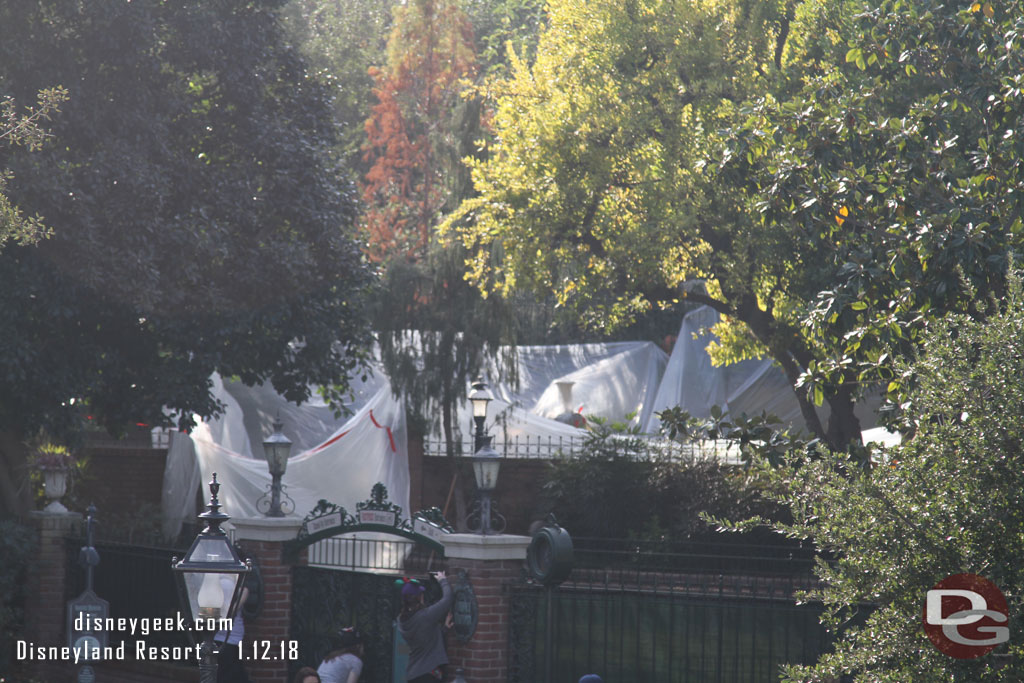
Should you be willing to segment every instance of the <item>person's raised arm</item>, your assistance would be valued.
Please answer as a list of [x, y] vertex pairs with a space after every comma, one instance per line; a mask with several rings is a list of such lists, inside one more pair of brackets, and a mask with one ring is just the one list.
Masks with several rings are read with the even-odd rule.
[[433, 621], [440, 622], [445, 616], [449, 610], [454, 599], [454, 594], [446, 577], [445, 572], [441, 571], [433, 573], [442, 590], [442, 597], [436, 602], [422, 609], [420, 613], [425, 613], [423, 617]]

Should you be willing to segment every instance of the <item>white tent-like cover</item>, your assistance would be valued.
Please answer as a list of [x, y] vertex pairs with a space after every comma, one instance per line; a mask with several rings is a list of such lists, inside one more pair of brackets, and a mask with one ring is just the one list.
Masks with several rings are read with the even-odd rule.
[[[165, 534], [175, 535], [182, 521], [195, 515], [195, 490], [216, 472], [222, 486], [220, 498], [226, 512], [233, 516], [261, 516], [255, 502], [268, 490], [270, 478], [261, 443], [272, 432], [272, 422], [279, 417], [293, 446], [284, 481], [285, 491], [295, 503], [294, 515], [302, 517], [324, 498], [353, 512], [356, 503], [367, 499], [374, 484], [381, 481], [388, 489], [389, 499], [408, 513], [409, 473], [403, 402], [393, 396], [387, 379], [378, 368], [366, 381], [356, 385], [349, 418], [341, 419], [319, 399], [297, 407], [266, 386], [249, 387], [213, 376], [213, 392], [226, 408], [220, 418], [199, 424], [191, 434], [173, 434], [165, 471], [163, 504]], [[706, 332], [717, 320], [717, 314], [706, 306], [685, 316], [671, 357], [651, 342], [631, 342], [518, 347], [515, 351], [519, 382], [495, 381], [491, 387], [495, 400], [489, 411], [489, 429], [497, 445], [517, 440], [580, 440], [581, 430], [554, 419], [567, 411], [629, 423], [647, 434], [657, 434], [660, 425], [656, 412], [678, 405], [697, 417], [706, 417], [716, 404], [732, 414], [768, 412], [799, 428], [804, 427], [795, 395], [781, 370], [769, 360], [751, 360], [724, 367], [713, 367], [705, 349], [712, 337]], [[472, 434], [471, 408], [458, 405], [456, 421], [464, 435]], [[569, 399], [557, 385], [568, 382], [572, 386]], [[865, 426], [873, 425], [873, 418], [865, 412]], [[490, 367], [487, 374], [497, 378], [496, 368]]]

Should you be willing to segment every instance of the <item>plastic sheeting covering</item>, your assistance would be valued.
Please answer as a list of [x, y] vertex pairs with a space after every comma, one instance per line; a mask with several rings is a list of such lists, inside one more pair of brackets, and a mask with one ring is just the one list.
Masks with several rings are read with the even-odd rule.
[[[637, 424], [641, 416], [650, 412], [661, 376], [668, 362], [668, 355], [651, 342], [616, 342], [610, 343], [518, 347], [515, 351], [519, 382], [493, 381], [490, 388], [495, 397], [488, 414], [488, 431], [494, 438], [494, 445], [499, 451], [510, 444], [520, 444], [514, 454], [521, 455], [532, 445], [579, 441], [585, 435], [580, 429], [554, 420], [565, 411]], [[457, 422], [464, 435], [471, 435], [474, 429], [469, 402], [457, 407]], [[566, 403], [558, 387], [558, 382], [572, 382], [571, 395]], [[492, 365], [488, 370], [490, 378], [498, 375]]]
[[[683, 319], [679, 333], [648, 418], [642, 425], [645, 432], [654, 433], [660, 429], [660, 421], [654, 413], [676, 405], [698, 418], [710, 417], [710, 407], [718, 404], [726, 414], [754, 416], [764, 412], [776, 416], [783, 423], [807, 431], [795, 393], [784, 373], [772, 360], [750, 360], [715, 368], [705, 348], [716, 337], [708, 330], [719, 321], [719, 313], [705, 306], [688, 313]], [[879, 402], [875, 396], [857, 405], [855, 409], [863, 427], [872, 427], [876, 420], [873, 408]], [[821, 420], [827, 420], [827, 406], [816, 409]]]
[[165, 538], [173, 538], [177, 536], [184, 521], [195, 519], [197, 513], [196, 504], [196, 493], [201, 484], [201, 473], [192, 440], [187, 435], [173, 430], [170, 435], [170, 442], [165, 465], [162, 494], [162, 532]]
[[[650, 414], [659, 384], [668, 362], [668, 355], [651, 342], [621, 342], [616, 343], [555, 346], [527, 346], [517, 350], [520, 377], [519, 388], [513, 393], [510, 387], [501, 385], [496, 393], [508, 401], [527, 407], [533, 415], [553, 419], [566, 410], [602, 417], [614, 421], [642, 423]], [[573, 382], [571, 404], [565, 407], [557, 385], [562, 381]]]
[[[357, 387], [357, 396], [351, 407], [356, 411], [348, 420], [340, 421], [322, 401], [314, 400], [300, 407], [288, 402], [268, 387], [248, 387], [213, 376], [213, 394], [226, 406], [221, 418], [198, 424], [188, 439], [176, 434], [169, 452], [165, 476], [164, 514], [166, 534], [175, 535], [187, 513], [185, 500], [177, 496], [194, 497], [183, 493], [194, 479], [192, 472], [197, 463], [204, 489], [215, 471], [221, 484], [220, 500], [225, 513], [234, 517], [263, 517], [256, 503], [269, 489], [271, 479], [262, 450], [262, 440], [272, 433], [272, 423], [279, 414], [285, 435], [294, 443], [283, 482], [285, 492], [295, 503], [294, 516], [303, 517], [323, 498], [354, 512], [355, 504], [369, 498], [373, 485], [381, 481], [387, 488], [390, 501], [408, 509], [409, 483], [405, 414], [400, 402], [394, 399], [385, 379], [373, 379]], [[186, 443], [194, 446], [194, 456]]]
[[[280, 416], [293, 447], [284, 481], [285, 491], [295, 502], [295, 515], [303, 517], [323, 498], [354, 512], [355, 503], [368, 499], [372, 486], [379, 481], [387, 486], [390, 500], [408, 512], [409, 481], [405, 415], [401, 403], [392, 396], [387, 378], [379, 370], [363, 381], [355, 380], [350, 419], [341, 420], [318, 397], [300, 406], [289, 403], [268, 386], [248, 387], [213, 376], [213, 393], [226, 407], [221, 418], [200, 424], [189, 438], [174, 434], [168, 456], [164, 484], [165, 534], [176, 535], [182, 520], [195, 514], [194, 491], [217, 471], [225, 513], [234, 516], [261, 516], [256, 501], [267, 492], [271, 480], [262, 451], [262, 440], [271, 433], [274, 418]], [[793, 390], [781, 370], [769, 360], [750, 360], [723, 367], [713, 367], [705, 349], [712, 336], [707, 330], [718, 321], [718, 314], [706, 306], [685, 315], [671, 357], [651, 342], [630, 342], [520, 347], [515, 350], [519, 382], [491, 381], [494, 396], [487, 422], [495, 447], [511, 455], [524, 455], [523, 449], [508, 450], [508, 443], [581, 442], [585, 432], [553, 419], [567, 411], [634, 424], [647, 434], [657, 434], [660, 424], [655, 412], [678, 405], [697, 417], [709, 417], [712, 404], [734, 414], [770, 413], [799, 428], [805, 427]], [[462, 436], [461, 452], [470, 449], [474, 427], [469, 402], [456, 406], [456, 425]], [[866, 428], [874, 424], [873, 413], [862, 406], [859, 413]], [[558, 382], [572, 382], [571, 396], [565, 397], [559, 389]], [[500, 375], [492, 364], [485, 371], [491, 379]]]
[[[285, 434], [294, 444], [283, 484], [295, 503], [295, 515], [304, 516], [322, 497], [353, 511], [355, 503], [367, 499], [373, 484], [380, 480], [387, 486], [390, 500], [407, 510], [409, 486], [405, 418], [400, 402], [392, 397], [386, 377], [378, 370], [363, 381], [354, 380], [354, 400], [347, 406], [355, 415], [343, 421], [317, 396], [300, 406], [286, 401], [269, 386], [250, 387], [213, 376], [213, 394], [226, 408], [220, 418], [199, 424], [190, 436], [174, 433], [165, 469], [163, 502], [165, 535], [174, 536], [185, 519], [195, 518], [195, 488], [210, 481], [214, 471], [222, 485], [220, 499], [226, 513], [233, 516], [259, 516], [256, 504], [271, 482], [262, 451], [262, 440], [271, 433], [274, 418], [280, 416]], [[492, 389], [497, 399], [491, 407], [488, 423], [496, 442], [579, 440], [582, 431], [552, 419], [567, 410], [556, 382], [573, 381], [571, 410], [622, 421], [648, 414], [669, 356], [650, 342], [620, 342], [555, 346], [527, 346], [516, 348], [519, 382], [515, 389], [510, 382], [496, 382]], [[470, 405], [457, 406], [457, 423], [465, 436], [474, 433]]]

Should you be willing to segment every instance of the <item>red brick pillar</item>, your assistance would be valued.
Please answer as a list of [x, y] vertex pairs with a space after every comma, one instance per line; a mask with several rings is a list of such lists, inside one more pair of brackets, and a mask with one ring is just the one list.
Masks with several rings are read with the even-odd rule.
[[461, 643], [449, 634], [448, 647], [451, 674], [458, 668], [462, 668], [468, 683], [503, 683], [507, 680], [508, 660], [509, 593], [506, 586], [518, 579], [521, 574], [530, 538], [516, 535], [497, 535], [453, 534], [442, 538], [450, 576], [458, 569], [466, 570], [478, 607], [478, 623], [474, 634], [468, 642]]
[[[67, 646], [65, 629], [66, 617], [66, 599], [65, 583], [67, 574], [68, 554], [65, 538], [78, 531], [83, 517], [79, 513], [34, 511], [29, 513], [28, 521], [37, 531], [37, 544], [34, 562], [30, 565], [25, 609], [25, 640], [36, 646]], [[37, 664], [29, 668], [42, 671]]]
[[34, 511], [29, 513], [29, 523], [36, 528], [38, 543], [36, 550], [36, 560], [30, 567], [25, 615], [26, 621], [26, 638], [38, 645], [66, 646], [65, 637], [66, 606], [65, 583], [67, 568], [67, 549], [65, 539], [74, 531], [78, 530], [82, 517], [78, 512], [56, 513]]
[[253, 683], [280, 683], [288, 679], [289, 657], [294, 654], [289, 637], [292, 597], [292, 565], [284, 557], [284, 543], [297, 537], [302, 522], [299, 518], [286, 517], [282, 518], [232, 518], [235, 542], [259, 568], [263, 587], [262, 609], [258, 617], [245, 623], [245, 635], [242, 645], [244, 664]]

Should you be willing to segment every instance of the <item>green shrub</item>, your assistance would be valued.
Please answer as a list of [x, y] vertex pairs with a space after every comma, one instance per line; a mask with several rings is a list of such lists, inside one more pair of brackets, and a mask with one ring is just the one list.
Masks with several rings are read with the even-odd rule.
[[574, 458], [560, 458], [553, 462], [544, 486], [546, 507], [572, 535], [678, 541], [706, 536], [713, 531], [702, 519], [702, 513], [729, 519], [740, 519], [756, 515], [775, 519], [783, 510], [760, 495], [758, 483], [746, 469], [722, 464], [714, 459], [679, 460], [654, 449], [648, 440], [619, 427], [592, 420], [593, 429], [587, 437], [581, 453]]
[[[23, 623], [26, 576], [28, 564], [31, 560], [35, 546], [34, 533], [30, 528], [12, 520], [0, 520], [0, 600], [0, 643], [14, 643]], [[0, 651], [0, 672], [10, 671], [13, 647], [2, 647]]]
[[[1024, 627], [1024, 370], [1024, 297], [1015, 281], [1001, 313], [985, 320], [964, 316], [952, 316], [930, 327], [921, 356], [900, 369], [910, 388], [900, 417], [904, 443], [875, 458], [875, 466], [866, 468], [849, 455], [819, 452], [816, 457], [791, 457], [781, 468], [763, 467], [785, 493], [779, 498], [791, 508], [794, 522], [779, 529], [792, 535], [813, 539], [818, 547], [831, 551], [839, 561], [817, 566], [824, 587], [814, 597], [825, 602], [825, 623], [836, 630], [856, 620], [866, 604], [874, 607], [862, 626], [844, 629], [834, 652], [824, 655], [814, 667], [791, 667], [784, 681], [848, 680], [896, 683], [908, 681], [1024, 681], [1024, 647], [1019, 635]], [[955, 659], [934, 648], [923, 628], [922, 617], [927, 592], [943, 579], [959, 573], [979, 574], [996, 585], [1007, 599], [1011, 641], [976, 659]]]

